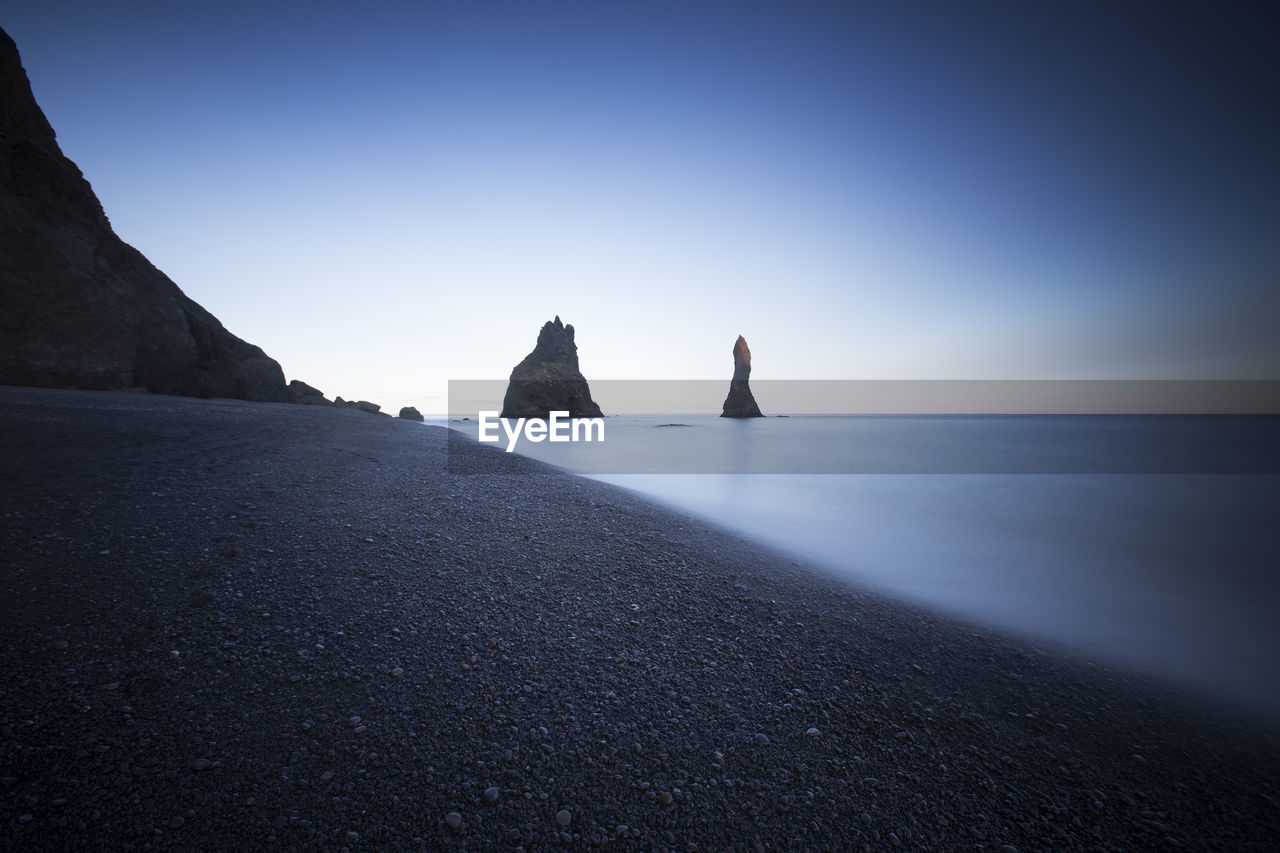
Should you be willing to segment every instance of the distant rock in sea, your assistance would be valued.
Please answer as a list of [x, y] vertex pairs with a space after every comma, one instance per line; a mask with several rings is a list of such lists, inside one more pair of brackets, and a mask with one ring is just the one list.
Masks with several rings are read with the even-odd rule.
[[592, 400], [587, 382], [580, 371], [573, 325], [564, 325], [557, 316], [541, 328], [534, 350], [513, 369], [504, 399], [501, 418], [533, 417], [546, 419], [551, 411], [568, 411], [571, 417], [602, 417], [600, 407]]
[[424, 416], [414, 407], [403, 407], [399, 412], [398, 418], [420, 422], [424, 422]]
[[0, 29], [0, 384], [107, 390], [144, 388], [152, 393], [289, 402], [281, 366], [260, 349], [230, 334], [214, 316], [183, 294], [172, 281], [114, 233], [98, 199], [76, 165], [62, 154], [53, 130], [34, 98], [14, 41]]
[[739, 335], [733, 348], [734, 372], [729, 392], [723, 406], [721, 417], [743, 418], [763, 417], [749, 387], [749, 377], [751, 369], [751, 354], [745, 339]]

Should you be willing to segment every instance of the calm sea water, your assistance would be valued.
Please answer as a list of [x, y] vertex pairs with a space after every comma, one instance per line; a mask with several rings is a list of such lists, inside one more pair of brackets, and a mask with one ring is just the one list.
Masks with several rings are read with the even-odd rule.
[[[708, 416], [624, 417], [607, 419], [605, 447], [520, 441], [516, 451], [620, 485], [787, 551], [816, 566], [911, 601], [1073, 648], [1089, 656], [1153, 674], [1280, 721], [1280, 476], [1272, 455], [1280, 444], [1277, 418], [1081, 417], [798, 417], [737, 422]], [[450, 424], [474, 437], [472, 424]], [[764, 469], [806, 473], [763, 474]]]

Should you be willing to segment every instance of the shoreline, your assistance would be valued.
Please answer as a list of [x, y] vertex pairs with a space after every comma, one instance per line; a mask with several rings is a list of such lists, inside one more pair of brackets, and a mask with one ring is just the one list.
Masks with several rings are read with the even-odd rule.
[[0, 388], [4, 481], [3, 584], [12, 610], [1, 631], [5, 675], [0, 703], [0, 836], [5, 846], [427, 847], [486, 848], [743, 849], [1272, 849], [1280, 838], [1280, 746], [1275, 737], [1135, 677], [1037, 650], [1027, 642], [892, 601], [618, 488], [472, 444], [476, 470], [522, 477], [448, 474], [440, 429], [331, 408], [87, 392]]
[[[722, 419], [710, 414], [691, 421], [704, 434], [676, 440], [653, 428], [668, 416], [624, 417], [632, 432], [618, 436], [621, 460], [667, 459], [654, 472], [609, 474], [594, 449], [544, 444], [517, 447], [517, 453], [571, 473], [628, 488], [642, 497], [775, 550], [857, 586], [979, 626], [1149, 678], [1204, 699], [1274, 733], [1280, 733], [1280, 626], [1271, 616], [1280, 604], [1280, 585], [1268, 580], [1280, 555], [1269, 529], [1268, 507], [1280, 499], [1280, 480], [1266, 476], [1036, 475], [780, 476], [713, 473], [739, 464], [750, 470], [761, 443], [775, 456], [772, 439], [735, 444], [737, 430], [717, 431]], [[794, 422], [807, 463], [826, 462], [841, 452], [830, 439], [843, 430], [816, 430], [802, 418]], [[922, 437], [888, 451], [898, 430], [884, 429], [849, 441], [900, 460], [921, 451]], [[705, 465], [722, 447], [734, 447], [704, 475], [672, 474], [680, 460]], [[931, 436], [935, 443], [953, 442], [950, 416], [941, 416], [944, 428]], [[1207, 448], [1236, 437], [1221, 432], [1199, 436]], [[972, 442], [960, 439], [942, 455], [966, 454]], [[449, 426], [474, 441], [475, 427], [455, 420]], [[1000, 440], [1019, 445], [1030, 437], [1014, 429]]]

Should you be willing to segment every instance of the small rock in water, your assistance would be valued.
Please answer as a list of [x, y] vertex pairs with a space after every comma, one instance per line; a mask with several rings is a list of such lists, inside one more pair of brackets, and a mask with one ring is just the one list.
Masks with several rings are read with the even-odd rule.
[[566, 809], [562, 809], [555, 815], [555, 820], [558, 825], [562, 827], [566, 827], [570, 824], [572, 817], [570, 812]]
[[671, 805], [673, 799], [672, 794], [667, 792], [663, 792], [659, 797], [659, 801], [661, 805], [666, 806]]
[[457, 831], [461, 829], [463, 822], [462, 815], [456, 811], [452, 811], [445, 815], [445, 824], [452, 830]]
[[500, 792], [499, 788], [495, 786], [489, 786], [483, 793], [483, 798], [485, 802], [491, 804], [497, 802], [499, 798]]
[[754, 735], [754, 742], [758, 745], [768, 745], [770, 742], [768, 736], [763, 733], [758, 733]]
[[820, 735], [819, 729], [815, 727], [811, 727], [806, 730], [806, 735], [811, 737], [815, 737]]

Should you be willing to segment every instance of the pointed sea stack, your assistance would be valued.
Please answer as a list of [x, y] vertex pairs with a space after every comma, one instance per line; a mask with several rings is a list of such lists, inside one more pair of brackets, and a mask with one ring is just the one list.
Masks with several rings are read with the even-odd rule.
[[541, 328], [534, 350], [513, 369], [504, 399], [501, 418], [548, 418], [551, 411], [568, 411], [571, 417], [602, 417], [600, 407], [592, 400], [587, 382], [580, 371], [573, 325], [565, 325], [558, 316]]
[[213, 315], [182, 293], [178, 286], [114, 233], [98, 199], [76, 165], [62, 154], [52, 128], [36, 102], [13, 40], [0, 29], [0, 384], [103, 390], [142, 388], [159, 394], [289, 402], [281, 366], [259, 348], [229, 333]]
[[749, 377], [751, 369], [751, 355], [746, 340], [740, 335], [733, 346], [734, 372], [729, 392], [723, 406], [721, 417], [742, 418], [763, 417], [749, 387]]

